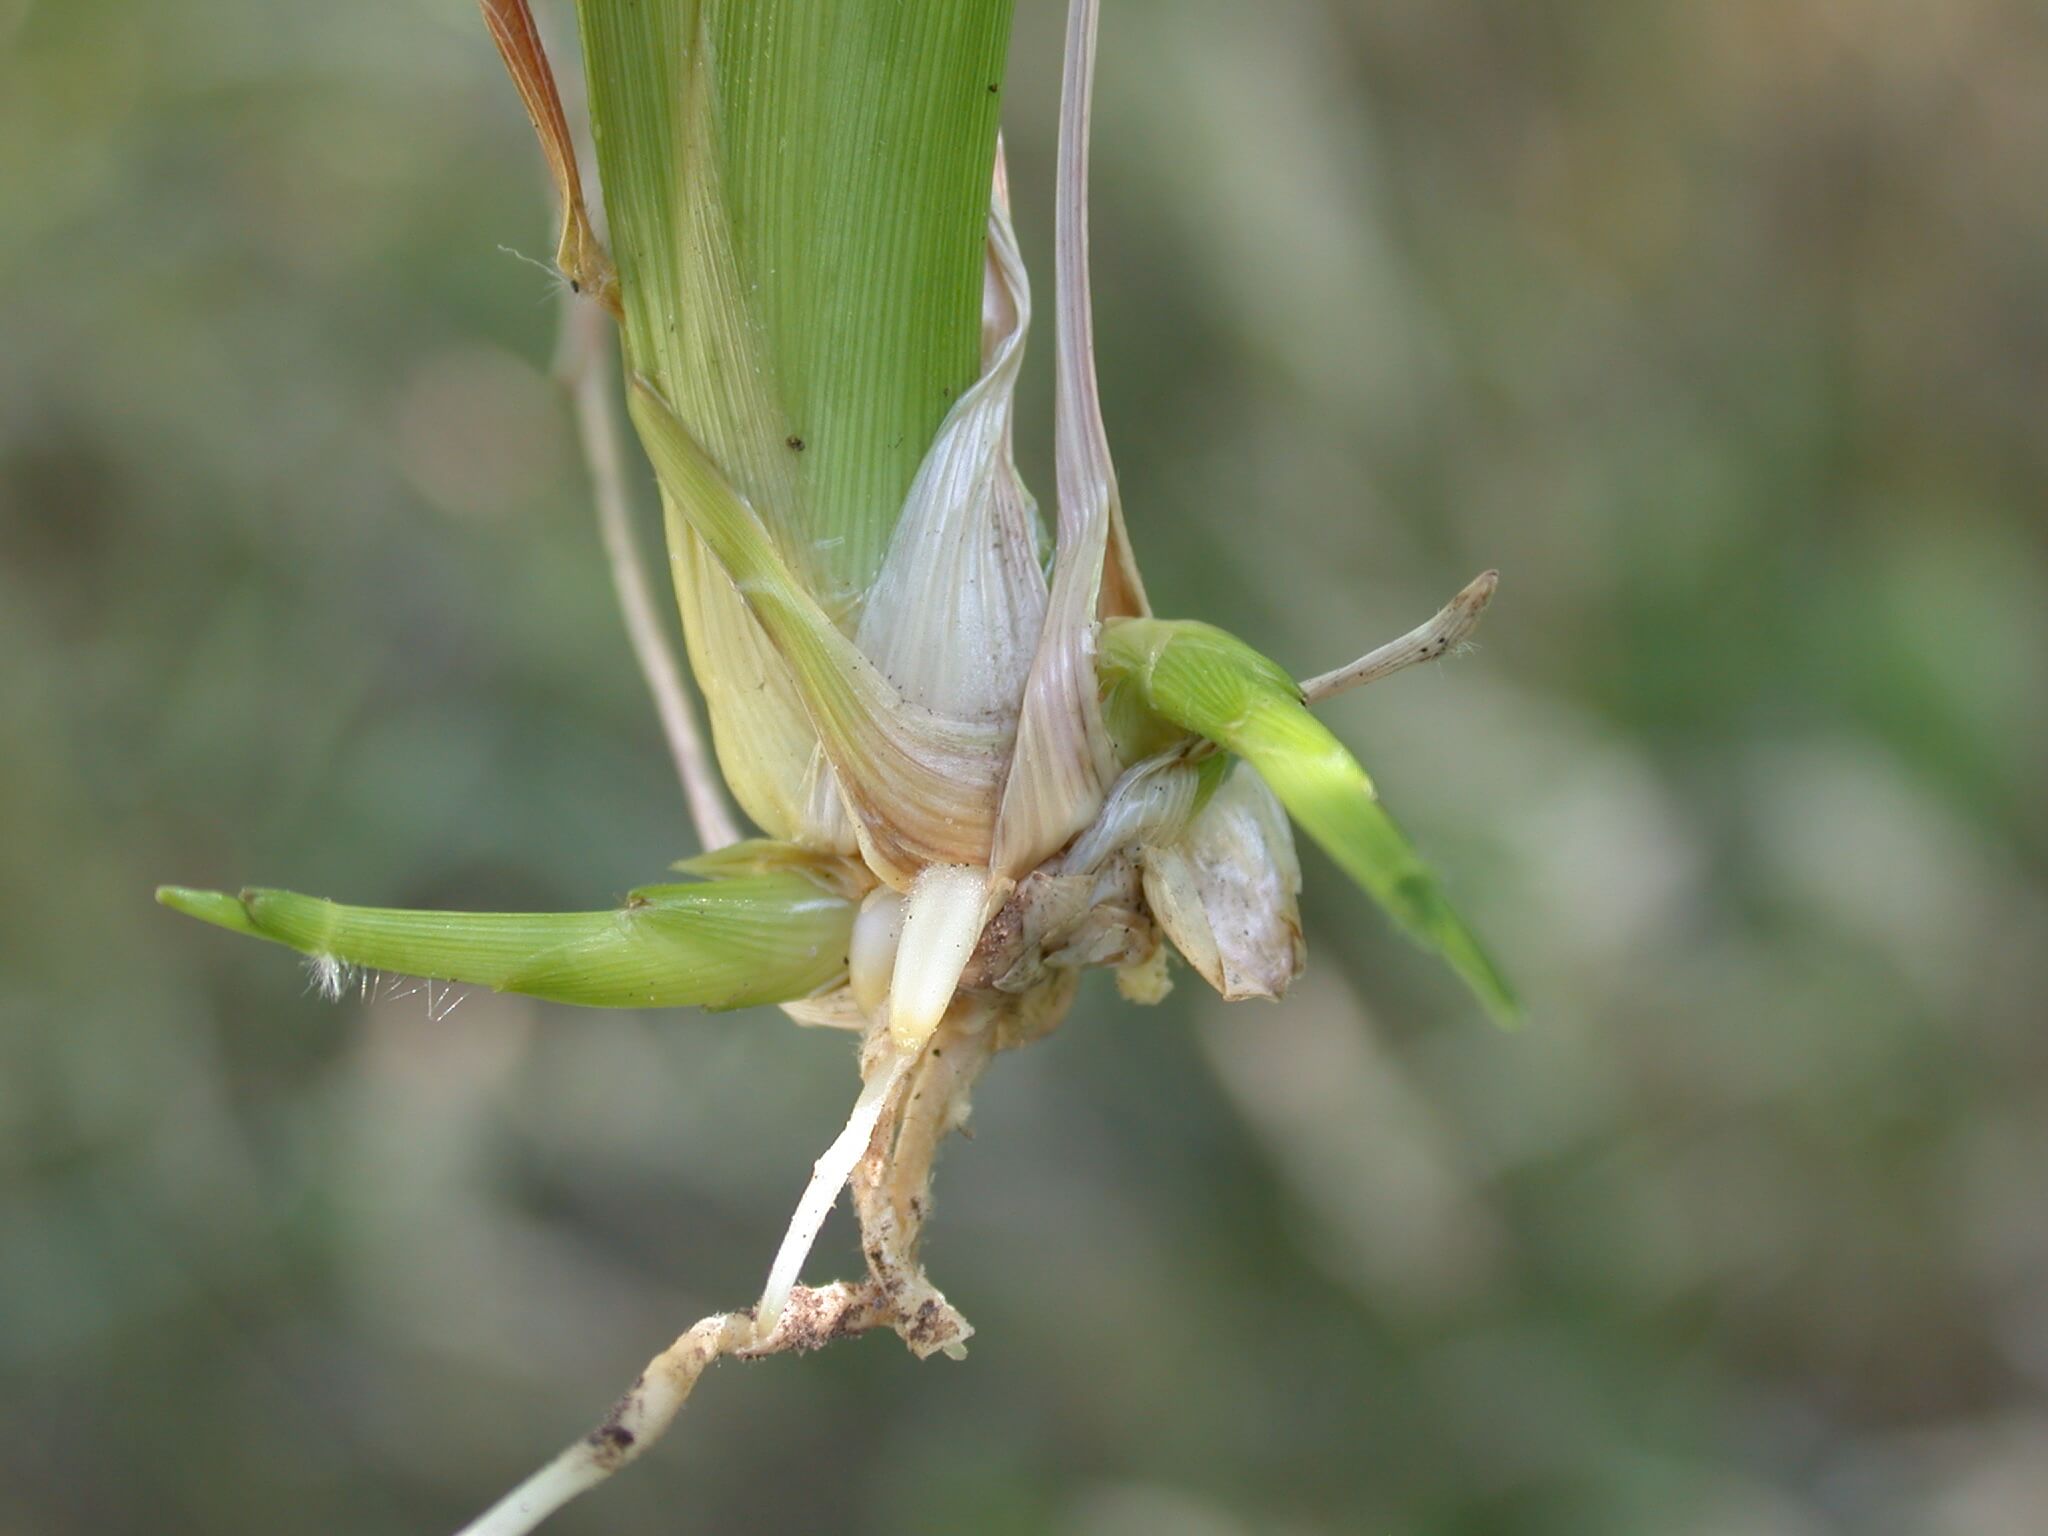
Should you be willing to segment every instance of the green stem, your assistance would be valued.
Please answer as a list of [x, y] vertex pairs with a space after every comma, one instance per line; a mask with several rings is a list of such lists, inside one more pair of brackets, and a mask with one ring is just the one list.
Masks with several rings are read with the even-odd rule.
[[855, 906], [799, 875], [787, 874], [648, 888], [615, 910], [577, 913], [452, 913], [356, 907], [282, 891], [250, 889], [238, 895], [165, 886], [156, 895], [165, 906], [232, 931], [280, 943], [315, 958], [338, 982], [341, 967], [356, 967], [479, 985], [566, 1003], [611, 1007], [700, 1006], [719, 1009], [795, 1000], [830, 986], [843, 975]]

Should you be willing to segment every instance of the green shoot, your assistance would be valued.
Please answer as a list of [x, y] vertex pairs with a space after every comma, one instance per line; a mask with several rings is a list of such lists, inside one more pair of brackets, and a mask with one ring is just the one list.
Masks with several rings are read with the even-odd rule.
[[1469, 927], [1451, 906], [1438, 881], [1382, 806], [1367, 771], [1310, 712], [1290, 674], [1228, 632], [1200, 622], [1130, 619], [1106, 625], [1099, 657], [1108, 717], [1120, 738], [1139, 733], [1156, 736], [1166, 723], [1205, 738], [1251, 762], [1299, 825], [1418, 942], [1440, 953], [1498, 1020], [1511, 1023], [1520, 1011], [1511, 988]]
[[800, 875], [784, 874], [645, 888], [614, 910], [549, 914], [429, 912], [351, 906], [281, 891], [250, 889], [236, 895], [166, 886], [156, 892], [163, 905], [224, 928], [285, 945], [312, 958], [324, 991], [337, 992], [346, 967], [479, 985], [563, 1003], [615, 1008], [692, 1006], [725, 1009], [797, 1000], [829, 987], [843, 977], [855, 906]]

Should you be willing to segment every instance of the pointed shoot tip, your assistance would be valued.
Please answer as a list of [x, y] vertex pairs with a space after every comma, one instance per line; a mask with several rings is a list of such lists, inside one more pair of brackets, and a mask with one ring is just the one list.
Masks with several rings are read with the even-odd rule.
[[168, 885], [157, 888], [155, 898], [161, 904], [180, 913], [229, 930], [251, 936], [263, 936], [252, 920], [247, 908], [239, 897], [224, 892], [199, 890]]

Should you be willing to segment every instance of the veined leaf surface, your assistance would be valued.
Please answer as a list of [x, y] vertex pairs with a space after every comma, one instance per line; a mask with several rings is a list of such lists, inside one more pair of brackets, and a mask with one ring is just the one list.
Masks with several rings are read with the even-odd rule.
[[350, 906], [285, 891], [250, 889], [237, 894], [164, 887], [158, 900], [187, 915], [298, 950], [339, 976], [341, 966], [465, 983], [585, 1006], [733, 1008], [805, 998], [844, 976], [855, 905], [799, 873], [784, 873], [645, 888], [614, 910], [573, 913], [485, 913], [417, 911]]
[[[1011, 0], [578, 0], [599, 166], [621, 292], [628, 369], [650, 380], [765, 526], [787, 565], [835, 622], [850, 632], [924, 455], [949, 408], [979, 374], [984, 241]], [[745, 811], [774, 836], [815, 833], [804, 811], [814, 735], [780, 661], [684, 518], [671, 507], [667, 530], [691, 660], [707, 698], [722, 767]]]

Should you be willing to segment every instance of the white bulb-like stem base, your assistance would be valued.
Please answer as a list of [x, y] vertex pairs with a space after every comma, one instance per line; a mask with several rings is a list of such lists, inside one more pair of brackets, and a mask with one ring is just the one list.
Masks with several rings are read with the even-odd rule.
[[904, 923], [905, 899], [899, 892], [880, 886], [866, 898], [855, 921], [849, 948], [849, 987], [857, 1007], [869, 1022], [879, 1022], [884, 1016]]
[[905, 904], [890, 989], [888, 1019], [890, 1034], [898, 1050], [914, 1055], [928, 1041], [950, 1005], [983, 926], [991, 876], [987, 869], [955, 865], [932, 865], [918, 874]]

